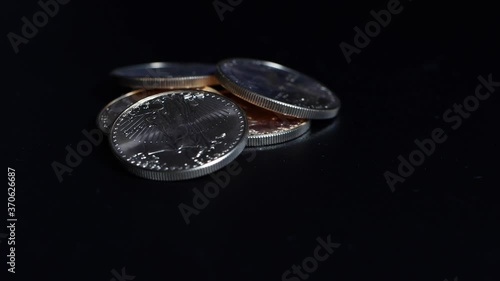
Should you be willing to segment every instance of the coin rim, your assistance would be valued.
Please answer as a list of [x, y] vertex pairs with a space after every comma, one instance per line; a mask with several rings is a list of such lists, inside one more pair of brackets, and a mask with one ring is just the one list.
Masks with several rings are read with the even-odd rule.
[[249, 133], [248, 138], [247, 146], [252, 147], [272, 145], [286, 142], [294, 139], [299, 137], [305, 133], [310, 129], [311, 125], [311, 121], [305, 120], [304, 122], [295, 127], [291, 129], [285, 130], [278, 132], [263, 134], [255, 134], [253, 135]]
[[[215, 75], [219, 82], [231, 92], [241, 98], [253, 104], [278, 113], [299, 118], [312, 119], [329, 119], [334, 117], [337, 115], [341, 105], [340, 99], [336, 96], [334, 92], [329, 89], [321, 83], [314, 79], [304, 74], [292, 69], [276, 63], [268, 61], [259, 60], [244, 58], [231, 58], [219, 62], [216, 66], [216, 71]], [[334, 99], [334, 107], [331, 109], [313, 109], [279, 101], [265, 96], [251, 90], [233, 81], [222, 71], [221, 67], [223, 64], [234, 60], [258, 62], [263, 65], [293, 73], [298, 74], [311, 80], [326, 88], [332, 95]]]
[[234, 102], [228, 98], [218, 94], [206, 91], [196, 90], [179, 90], [156, 94], [142, 99], [129, 107], [120, 114], [113, 124], [111, 132], [115, 129], [117, 123], [120, 118], [134, 108], [145, 102], [163, 95], [180, 94], [188, 92], [203, 92], [225, 100], [233, 105], [240, 113], [243, 124], [244, 124], [243, 133], [232, 149], [222, 156], [217, 159], [191, 169], [168, 171], [156, 171], [140, 167], [133, 165], [125, 160], [116, 151], [113, 141], [113, 136], [110, 132], [108, 139], [113, 153], [127, 170], [133, 174], [140, 177], [152, 180], [163, 181], [175, 181], [191, 179], [207, 175], [222, 168], [230, 163], [239, 156], [246, 146], [248, 139], [248, 122], [246, 114], [242, 108]]
[[165, 89], [188, 88], [195, 88], [218, 84], [218, 81], [214, 73], [210, 75], [189, 76], [179, 77], [130, 77], [121, 75], [116, 72], [125, 71], [132, 69], [138, 69], [147, 68], [154, 69], [174, 66], [197, 65], [214, 66], [216, 65], [205, 63], [186, 63], [164, 62], [152, 62], [150, 63], [140, 64], [118, 67], [111, 71], [110, 75], [116, 79], [120, 85], [121, 85], [133, 88], [152, 89]]

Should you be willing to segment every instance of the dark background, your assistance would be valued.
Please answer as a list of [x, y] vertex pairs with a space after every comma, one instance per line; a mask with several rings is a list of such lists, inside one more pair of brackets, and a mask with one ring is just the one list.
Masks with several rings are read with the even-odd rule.
[[[370, 10], [386, 9], [388, 1], [282, 2], [271, 3], [245, 0], [220, 20], [211, 1], [109, 1], [94, 2], [73, 0], [60, 8], [58, 14], [15, 54], [6, 36], [9, 31], [21, 35], [22, 16], [30, 18], [40, 9], [35, 0], [3, 3], [2, 83], [4, 87], [4, 124], [2, 138], [4, 166], [16, 168], [16, 275], [6, 274], [7, 239], [1, 240], [1, 280], [111, 280], [113, 268], [120, 273], [122, 268], [136, 280], [281, 280], [283, 272], [312, 255], [318, 236], [342, 244], [307, 280], [454, 280], [500, 280], [499, 264], [498, 147], [498, 124], [499, 88], [455, 131], [441, 118], [445, 111], [474, 93], [480, 75], [499, 81], [499, 8], [477, 1], [439, 3], [421, 0], [401, 1], [404, 9], [348, 64], [338, 45], [343, 41], [353, 45], [354, 26], [362, 28], [371, 20]], [[54, 161], [65, 163], [67, 145], [74, 147], [85, 138], [81, 130], [93, 130], [98, 112], [110, 100], [128, 91], [115, 85], [107, 76], [114, 67], [154, 61], [186, 61], [215, 63], [221, 59], [237, 56], [275, 61], [315, 77], [336, 92], [343, 104], [338, 117], [333, 121], [314, 122], [312, 133], [302, 140], [273, 149], [256, 152], [255, 160], [247, 163], [248, 151], [237, 159], [242, 171], [186, 226], [177, 206], [182, 203], [193, 206], [193, 188], [200, 190], [213, 179], [209, 176], [182, 182], [156, 182], [137, 178], [126, 172], [113, 157], [106, 141], [96, 147], [60, 184], [51, 166]], [[385, 182], [384, 171], [397, 172], [398, 155], [406, 156], [416, 148], [413, 140], [428, 138], [437, 127], [444, 128], [449, 138], [403, 183], [398, 183], [393, 193]], [[6, 186], [2, 201], [7, 201]]]

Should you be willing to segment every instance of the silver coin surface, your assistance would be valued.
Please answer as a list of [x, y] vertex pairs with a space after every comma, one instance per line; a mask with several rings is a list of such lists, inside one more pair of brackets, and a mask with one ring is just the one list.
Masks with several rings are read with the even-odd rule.
[[[98, 115], [97, 120], [97, 125], [100, 130], [105, 134], [109, 134], [111, 127], [114, 122], [123, 111], [133, 104], [146, 97], [163, 92], [166, 90], [159, 89], [151, 90], [141, 89], [139, 90], [135, 90], [119, 97], [109, 103], [102, 109]], [[217, 93], [220, 93], [214, 89], [210, 87], [205, 87], [199, 90]]]
[[313, 119], [326, 119], [335, 117], [339, 111], [340, 105], [340, 100], [334, 93], [317, 81], [312, 78], [301, 73], [276, 63], [251, 59], [245, 59], [235, 58], [222, 61], [217, 66], [216, 76], [223, 86], [239, 97], [255, 105], [283, 114], [300, 118]]
[[311, 123], [309, 120], [287, 116], [271, 111], [262, 108], [247, 102], [235, 96], [226, 90], [220, 90], [221, 93], [237, 103], [246, 113], [248, 121], [248, 126], [249, 130], [247, 146], [264, 146], [277, 144], [289, 141], [298, 137], [304, 134], [309, 130]]
[[106, 134], [110, 134], [111, 127], [114, 122], [121, 113], [128, 107], [142, 99], [161, 92], [165, 90], [146, 90], [142, 89], [133, 91], [119, 97], [109, 103], [102, 109], [98, 115], [97, 120], [97, 125], [100, 130]]
[[195, 88], [218, 84], [215, 74], [215, 66], [211, 64], [193, 63], [177, 63], [155, 62], [153, 63], [142, 64], [122, 67], [115, 69], [111, 72], [112, 76], [116, 77], [121, 85], [134, 88], [155, 89]]
[[126, 109], [113, 124], [111, 129], [110, 140], [113, 151], [129, 171], [138, 176], [150, 179], [168, 181], [189, 179], [205, 175], [215, 171], [228, 164], [239, 155], [247, 143], [248, 125], [244, 112], [239, 106], [224, 96], [209, 92], [197, 90], [182, 90], [174, 92], [160, 93], [141, 100]]

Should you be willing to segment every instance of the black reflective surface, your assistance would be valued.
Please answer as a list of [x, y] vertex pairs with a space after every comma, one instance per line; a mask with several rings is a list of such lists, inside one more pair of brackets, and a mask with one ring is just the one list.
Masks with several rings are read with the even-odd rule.
[[[330, 248], [320, 248], [319, 255], [325, 258], [313, 272], [299, 271], [310, 280], [456, 280], [498, 280], [499, 243], [498, 164], [499, 155], [498, 118], [500, 88], [491, 86], [495, 91], [475, 106], [476, 87], [484, 97], [489, 91], [477, 77], [499, 81], [498, 11], [487, 3], [456, 2], [449, 4], [420, 1], [401, 1], [389, 23], [360, 47], [355, 46], [356, 26], [362, 30], [375, 18], [369, 11], [387, 10], [390, 1], [288, 2], [221, 1], [234, 9], [220, 14], [212, 2], [126, 2], [113, 0], [100, 3], [69, 1], [24, 43], [19, 43], [17, 55], [5, 35], [12, 32], [21, 36], [24, 15], [31, 21], [35, 13], [42, 9], [35, 1], [5, 2], [2, 80], [6, 95], [2, 140], [4, 165], [16, 169], [16, 275], [7, 272], [7, 222], [2, 218], [0, 238], [2, 280], [121, 280], [172, 280], [263, 280], [304, 279], [292, 271], [330, 239]], [[104, 105], [129, 90], [116, 86], [108, 75], [115, 67], [157, 61], [197, 61], [212, 64], [229, 57], [248, 57], [274, 61], [310, 75], [335, 91], [343, 104], [336, 121], [313, 122], [310, 135], [274, 149], [245, 151], [230, 166], [210, 176], [184, 182], [166, 183], [145, 180], [128, 174], [113, 156], [108, 143], [96, 133], [95, 118]], [[384, 173], [407, 174], [390, 189]], [[349, 64], [340, 47], [342, 41], [360, 50], [349, 55]], [[425, 150], [423, 163], [412, 168], [402, 162], [421, 162], [417, 150]], [[7, 214], [7, 187], [2, 192], [2, 213]], [[432, 133], [437, 129], [442, 129], [445, 135]], [[309, 258], [306, 267], [315, 265]]]

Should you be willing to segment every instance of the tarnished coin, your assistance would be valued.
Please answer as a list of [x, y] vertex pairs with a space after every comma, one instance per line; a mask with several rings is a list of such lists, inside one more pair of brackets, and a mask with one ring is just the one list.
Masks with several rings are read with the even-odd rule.
[[177, 63], [156, 62], [152, 63], [121, 67], [112, 71], [111, 75], [117, 78], [120, 84], [133, 88], [156, 89], [198, 88], [206, 86], [218, 84], [218, 82], [214, 75], [215, 73], [215, 66], [211, 64], [193, 63]]
[[283, 114], [300, 118], [313, 119], [325, 119], [332, 118], [336, 116], [340, 107], [340, 100], [334, 94], [334, 93], [312, 78], [291, 69], [275, 63], [250, 59], [242, 59], [236, 58], [222, 61], [217, 66], [216, 76], [223, 86], [239, 97], [251, 103], [263, 108]]
[[[107, 104], [100, 112], [97, 118], [97, 124], [98, 128], [106, 134], [109, 134], [111, 127], [113, 123], [122, 112], [127, 108], [140, 100], [149, 96], [163, 92], [166, 90], [148, 90], [142, 89], [140, 90], [135, 90], [119, 97]], [[210, 87], [205, 87], [200, 90], [216, 93], [220, 93], [214, 89]]]
[[150, 179], [168, 181], [189, 179], [205, 175], [215, 171], [226, 165], [236, 158], [244, 148], [247, 142], [248, 128], [247, 120], [242, 109], [228, 98], [218, 94], [197, 90], [181, 90], [173, 92], [161, 93], [143, 99], [127, 108], [112, 125], [110, 139], [113, 151], [129, 171], [138, 176]]
[[221, 93], [237, 103], [247, 114], [249, 133], [247, 146], [263, 146], [276, 144], [286, 142], [299, 137], [308, 131], [311, 124], [309, 120], [287, 116], [261, 108], [247, 102], [233, 95], [228, 90], [220, 90]]

